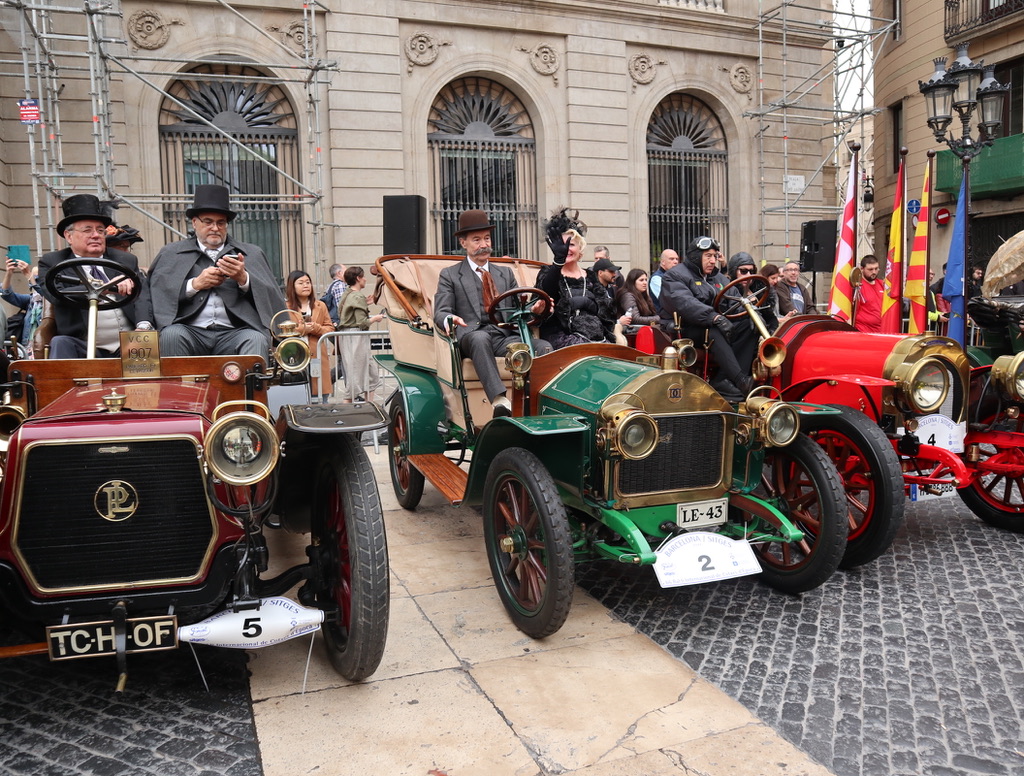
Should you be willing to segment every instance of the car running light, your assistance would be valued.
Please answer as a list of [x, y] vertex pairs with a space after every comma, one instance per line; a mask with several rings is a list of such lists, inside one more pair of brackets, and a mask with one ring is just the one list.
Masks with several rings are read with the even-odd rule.
[[992, 365], [991, 372], [992, 377], [998, 387], [1013, 401], [1024, 401], [1024, 351], [1016, 354], [999, 356]]
[[310, 362], [310, 350], [305, 338], [291, 337], [281, 341], [275, 349], [275, 360], [285, 371], [295, 373], [303, 371]]
[[799, 416], [795, 409], [786, 402], [765, 396], [755, 396], [745, 401], [745, 407], [753, 416], [755, 420], [755, 426], [761, 439], [767, 446], [782, 447], [789, 445], [796, 439], [800, 429]]
[[209, 429], [204, 448], [204, 455], [208, 466], [219, 479], [231, 485], [250, 485], [267, 477], [277, 463], [279, 451], [275, 430], [267, 419], [249, 412], [236, 412], [218, 419]]

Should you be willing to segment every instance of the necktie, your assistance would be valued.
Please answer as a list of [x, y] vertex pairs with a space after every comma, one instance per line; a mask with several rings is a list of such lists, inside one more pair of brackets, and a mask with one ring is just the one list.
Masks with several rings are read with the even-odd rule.
[[489, 271], [479, 268], [477, 270], [481, 277], [483, 290], [483, 303], [485, 311], [490, 308], [491, 303], [498, 295], [494, 282]]

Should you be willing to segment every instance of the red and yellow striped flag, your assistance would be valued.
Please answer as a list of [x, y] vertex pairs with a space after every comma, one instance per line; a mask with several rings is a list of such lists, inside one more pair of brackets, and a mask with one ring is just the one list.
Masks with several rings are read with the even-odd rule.
[[920, 209], [909, 261], [905, 289], [905, 295], [910, 302], [909, 334], [923, 334], [927, 328], [927, 271], [930, 230], [930, 176], [931, 160], [926, 167]]
[[904, 186], [905, 176], [903, 159], [901, 161], [894, 200], [890, 230], [884, 293], [882, 298], [881, 325], [880, 332], [885, 333], [902, 333], [902, 279]]
[[857, 188], [856, 183], [858, 164], [858, 145], [853, 153], [847, 186], [846, 196], [840, 228], [840, 239], [837, 245], [835, 267], [832, 279], [829, 302], [829, 314], [848, 323], [852, 320], [852, 301], [853, 293], [851, 275], [854, 264], [854, 254], [856, 242], [857, 220]]

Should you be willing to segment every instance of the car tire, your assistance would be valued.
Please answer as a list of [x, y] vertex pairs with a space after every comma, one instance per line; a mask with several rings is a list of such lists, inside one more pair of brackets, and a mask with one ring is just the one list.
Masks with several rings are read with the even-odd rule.
[[819, 444], [836, 466], [843, 481], [849, 520], [849, 534], [841, 568], [853, 568], [871, 562], [888, 550], [905, 521], [906, 494], [900, 461], [890, 440], [874, 421], [852, 408], [839, 405], [828, 405], [840, 411], [841, 415], [815, 414], [801, 417], [801, 429]]
[[994, 527], [1024, 534], [1024, 454], [1015, 448], [1001, 453], [991, 445], [981, 443], [979, 447], [980, 465], [998, 455], [1006, 473], [984, 473], [970, 485], [957, 491], [964, 504], [981, 520]]
[[753, 548], [762, 568], [761, 579], [774, 588], [789, 593], [802, 593], [820, 586], [837, 570], [844, 554], [848, 532], [845, 497], [842, 482], [833, 464], [819, 445], [802, 433], [789, 446], [767, 450], [761, 484], [753, 494], [772, 503], [805, 534], [803, 540], [788, 543], [771, 541], [754, 543]]
[[408, 417], [403, 402], [399, 399], [391, 406], [388, 440], [389, 465], [393, 487], [398, 503], [407, 510], [415, 510], [422, 497], [425, 480], [424, 476], [408, 459], [409, 432]]
[[542, 638], [557, 632], [567, 619], [575, 587], [572, 539], [566, 512], [552, 477], [536, 455], [524, 448], [508, 448], [498, 454], [489, 467], [485, 483], [483, 508], [485, 545], [491, 570], [501, 600], [517, 628], [533, 638]]
[[371, 464], [357, 437], [345, 436], [337, 440], [336, 448], [322, 457], [314, 484], [312, 522], [313, 555], [316, 574], [311, 583], [316, 591], [316, 605], [325, 612], [322, 632], [332, 664], [341, 675], [352, 681], [359, 681], [374, 673], [382, 658], [387, 635], [390, 595], [387, 545], [383, 516]]

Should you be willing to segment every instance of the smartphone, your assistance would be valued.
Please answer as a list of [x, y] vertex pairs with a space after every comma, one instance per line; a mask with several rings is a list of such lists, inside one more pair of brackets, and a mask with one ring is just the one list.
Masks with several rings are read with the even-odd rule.
[[7, 259], [10, 261], [21, 261], [31, 265], [31, 252], [28, 245], [9, 245], [7, 253]]

